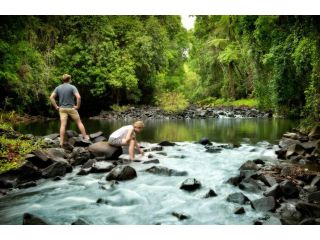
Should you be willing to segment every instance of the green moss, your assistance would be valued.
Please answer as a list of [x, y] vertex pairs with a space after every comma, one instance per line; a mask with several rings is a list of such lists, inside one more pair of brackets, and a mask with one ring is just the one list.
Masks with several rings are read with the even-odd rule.
[[205, 99], [197, 102], [200, 106], [219, 107], [235, 106], [238, 107], [242, 106], [249, 107], [256, 107], [258, 106], [258, 102], [257, 99], [243, 99], [235, 100], [233, 101], [220, 98], [219, 99], [211, 97], [209, 97]]

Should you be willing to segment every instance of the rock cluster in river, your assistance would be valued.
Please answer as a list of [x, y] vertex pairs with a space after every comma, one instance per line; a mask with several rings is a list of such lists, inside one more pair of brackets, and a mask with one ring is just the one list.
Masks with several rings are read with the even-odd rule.
[[91, 117], [91, 119], [107, 119], [111, 120], [122, 119], [189, 119], [220, 118], [224, 117], [235, 118], [235, 117], [242, 118], [268, 118], [272, 117], [272, 112], [263, 112], [258, 110], [254, 108], [244, 107], [204, 107], [190, 106], [185, 110], [181, 112], [177, 113], [169, 113], [162, 110], [158, 107], [142, 106], [138, 108], [134, 107], [130, 107], [126, 110], [121, 112], [117, 111], [103, 111], [97, 116]]

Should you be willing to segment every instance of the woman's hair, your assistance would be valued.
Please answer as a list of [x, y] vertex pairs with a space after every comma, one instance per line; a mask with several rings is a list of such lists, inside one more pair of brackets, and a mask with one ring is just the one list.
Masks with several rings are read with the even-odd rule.
[[144, 125], [143, 121], [137, 121], [133, 123], [134, 128], [135, 127], [142, 128], [144, 127]]
[[69, 82], [71, 78], [72, 77], [68, 74], [64, 74], [62, 77], [63, 82]]

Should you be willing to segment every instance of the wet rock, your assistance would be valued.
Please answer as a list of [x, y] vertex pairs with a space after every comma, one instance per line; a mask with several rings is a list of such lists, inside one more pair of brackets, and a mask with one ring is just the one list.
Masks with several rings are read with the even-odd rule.
[[233, 193], [228, 196], [226, 200], [229, 202], [241, 204], [247, 204], [245, 203], [250, 202], [249, 198], [244, 195], [244, 194], [240, 192], [235, 192], [237, 193]]
[[267, 196], [272, 196], [276, 198], [279, 196], [280, 188], [279, 189], [279, 184], [276, 184], [266, 190], [263, 194], [264, 196], [269, 197]]
[[150, 164], [153, 163], [158, 164], [161, 162], [157, 159], [155, 159], [151, 160], [143, 161], [143, 164]]
[[308, 198], [308, 202], [311, 203], [320, 203], [320, 191], [316, 191], [318, 192], [314, 192], [310, 194], [309, 194]]
[[243, 178], [239, 176], [235, 176], [237, 177], [232, 177], [227, 180], [226, 183], [233, 184], [231, 185], [238, 186], [239, 185]]
[[57, 176], [53, 178], [53, 181], [59, 181], [63, 179], [59, 176]]
[[194, 191], [200, 188], [201, 188], [201, 184], [197, 179], [193, 178], [189, 178], [187, 179], [181, 184], [180, 189], [188, 191]]
[[89, 140], [83, 139], [82, 137], [78, 137], [75, 142], [74, 145], [76, 147], [87, 147], [91, 144], [93, 143]]
[[93, 133], [89, 135], [90, 139], [94, 139], [102, 136], [103, 134], [103, 132], [102, 131], [98, 131], [100, 132]]
[[302, 214], [304, 218], [307, 217], [309, 217], [320, 218], [320, 208], [319, 204], [308, 203], [304, 202], [298, 202], [296, 205], [296, 209]]
[[168, 154], [165, 152], [158, 152], [156, 153], [163, 156], [167, 156]]
[[95, 162], [98, 162], [94, 159], [90, 159], [80, 167], [83, 169], [87, 168], [91, 168]]
[[45, 150], [45, 151], [48, 157], [52, 159], [57, 158], [57, 157], [60, 158], [65, 158], [67, 157], [66, 154], [65, 150], [61, 148], [48, 148], [46, 149]]
[[239, 169], [240, 170], [258, 170], [259, 168], [253, 161], [249, 160], [242, 165], [241, 166]]
[[145, 171], [153, 174], [169, 176], [186, 176], [187, 174], [187, 172], [185, 171], [179, 171], [175, 170], [160, 166], [153, 166], [149, 168], [145, 170]]
[[114, 180], [120, 181], [129, 180], [133, 179], [137, 177], [137, 173], [136, 173], [135, 169], [129, 166], [117, 166], [107, 175], [106, 179], [107, 181]]
[[320, 225], [320, 218], [307, 218], [303, 220], [298, 224], [301, 225]]
[[285, 149], [281, 149], [274, 152], [276, 153], [276, 154], [279, 159], [285, 159], [286, 158], [286, 154], [287, 150]]
[[48, 167], [42, 170], [42, 174], [44, 178], [49, 178], [59, 176], [63, 176], [67, 173], [67, 169], [71, 166], [67, 164], [67, 163], [59, 161], [54, 163]]
[[247, 179], [251, 178], [256, 179], [258, 178], [258, 175], [256, 170], [241, 170], [240, 173], [240, 177], [243, 179]]
[[189, 218], [191, 217], [185, 214], [174, 212], [171, 213], [171, 214], [176, 217], [180, 220], [190, 219]]
[[211, 145], [212, 144], [208, 138], [202, 138], [197, 142], [203, 145]]
[[112, 170], [115, 166], [112, 163], [108, 162], [104, 162], [100, 161], [102, 162], [97, 162], [93, 163], [92, 167], [90, 172], [93, 173], [99, 173], [108, 172]]
[[265, 174], [266, 175], [260, 175], [258, 179], [263, 182], [266, 186], [270, 187], [277, 184], [277, 182], [275, 178], [269, 175]]
[[317, 191], [317, 187], [315, 186], [307, 185], [303, 187], [303, 191], [304, 190], [309, 193], [312, 193]]
[[215, 146], [205, 146], [206, 150], [206, 152], [213, 153], [218, 153], [222, 151], [222, 148]]
[[244, 214], [245, 213], [245, 209], [242, 207], [238, 207], [234, 212], [234, 214]]
[[48, 157], [44, 152], [40, 151], [33, 151], [32, 154], [27, 154], [26, 156], [26, 160], [30, 162], [35, 166], [39, 168], [43, 168], [47, 167], [53, 163], [54, 162], [50, 159]]
[[315, 186], [319, 188], [320, 188], [320, 176], [315, 176], [312, 180], [310, 184], [311, 186]]
[[107, 200], [100, 198], [96, 201], [96, 203], [101, 204], [109, 204], [109, 202]]
[[67, 129], [66, 134], [68, 138], [77, 137], [79, 135], [76, 131], [72, 130], [68, 130]]
[[80, 176], [87, 175], [91, 172], [91, 168], [83, 168], [76, 174], [78, 175], [82, 175]]
[[268, 219], [262, 222], [262, 225], [282, 225], [281, 221], [277, 218], [273, 216], [270, 216]]
[[266, 165], [265, 164], [265, 162], [263, 160], [259, 159], [256, 159], [252, 161], [256, 164]]
[[113, 159], [118, 159], [118, 158], [122, 153], [122, 148], [120, 147], [116, 147], [111, 145], [107, 142], [96, 142], [98, 143], [91, 144], [88, 148], [88, 149], [96, 158], [98, 157], [102, 158], [106, 160]]
[[294, 184], [290, 181], [286, 180], [282, 182], [281, 181], [279, 188], [280, 186], [280, 190], [283, 196], [287, 198], [295, 198], [299, 196], [299, 191], [295, 184]]
[[23, 225], [48, 225], [48, 223], [39, 217], [30, 213], [24, 213], [23, 218]]
[[301, 144], [300, 143], [298, 144], [293, 144], [289, 146], [287, 151], [286, 153], [286, 157], [288, 160], [291, 156], [302, 155], [304, 154], [305, 150]]
[[245, 179], [239, 184], [239, 188], [242, 190], [250, 192], [260, 192], [258, 191], [262, 190], [262, 186], [258, 184], [258, 182], [251, 178], [247, 178], [249, 179]]
[[172, 142], [167, 141], [163, 141], [159, 143], [158, 144], [158, 145], [163, 146], [175, 146], [176, 144]]
[[42, 138], [47, 138], [53, 140], [57, 139], [59, 136], [59, 134], [58, 133], [54, 133], [54, 134], [47, 135]]
[[216, 192], [214, 190], [210, 189], [209, 190], [205, 195], [203, 198], [209, 198], [217, 196]]
[[300, 221], [302, 216], [300, 212], [297, 210], [295, 205], [291, 203], [282, 203], [280, 207], [276, 210], [277, 215], [281, 218], [282, 222], [287, 223], [296, 224]]
[[251, 204], [252, 208], [258, 211], [270, 211], [275, 209], [276, 205], [276, 203], [274, 197], [270, 196], [269, 197], [265, 197], [251, 201]]
[[74, 222], [70, 225], [89, 225], [89, 223], [81, 218], [78, 219]]
[[294, 144], [298, 144], [301, 143], [297, 140], [295, 140], [287, 138], [282, 138], [279, 142], [279, 146], [285, 150], [287, 150], [289, 146]]
[[29, 181], [31, 182], [22, 183], [24, 184], [19, 184], [18, 187], [20, 189], [28, 188], [32, 187], [37, 186], [36, 182], [34, 181]]
[[85, 148], [81, 147], [75, 147], [71, 155], [72, 160], [71, 161], [71, 165], [75, 166], [77, 165], [81, 165], [87, 162], [90, 158], [90, 152], [88, 152]]

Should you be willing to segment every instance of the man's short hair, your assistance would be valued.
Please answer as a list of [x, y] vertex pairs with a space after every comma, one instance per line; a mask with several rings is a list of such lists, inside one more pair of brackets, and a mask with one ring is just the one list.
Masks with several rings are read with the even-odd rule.
[[71, 75], [67, 74], [64, 74], [62, 77], [63, 82], [69, 82], [71, 79]]

